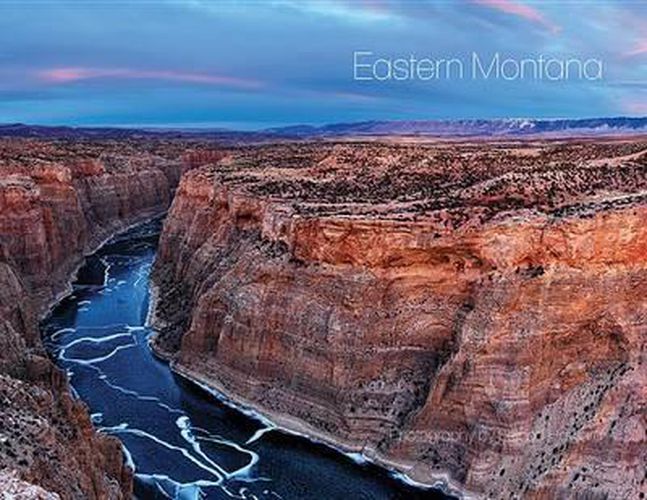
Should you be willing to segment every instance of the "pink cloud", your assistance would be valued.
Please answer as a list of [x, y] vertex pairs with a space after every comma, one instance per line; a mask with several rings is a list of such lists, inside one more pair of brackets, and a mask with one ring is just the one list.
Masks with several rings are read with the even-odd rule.
[[360, 0], [359, 3], [363, 8], [373, 13], [387, 15], [391, 13], [387, 5], [384, 1], [378, 0]]
[[126, 68], [99, 68], [77, 67], [49, 68], [39, 72], [38, 76], [41, 80], [52, 83], [66, 83], [94, 79], [145, 79], [171, 81], [195, 83], [210, 85], [226, 86], [249, 89], [261, 87], [262, 83], [258, 81], [227, 76], [201, 73], [181, 72], [166, 70], [141, 70]]
[[632, 57], [647, 54], [647, 39], [644, 39], [639, 42], [629, 51], [624, 54], [627, 57]]
[[513, 0], [471, 0], [475, 3], [502, 12], [519, 17], [526, 20], [540, 25], [554, 33], [560, 31], [560, 27], [553, 23], [544, 16], [545, 15], [535, 8]]
[[628, 113], [634, 115], [647, 115], [647, 102], [644, 100], [634, 100], [630, 99], [622, 102], [622, 108], [623, 112]]
[[334, 91], [332, 92], [324, 92], [320, 93], [320, 94], [332, 97], [336, 99], [340, 99], [348, 101], [357, 102], [366, 102], [366, 103], [378, 101], [379, 99], [378, 97], [370, 95], [353, 92]]

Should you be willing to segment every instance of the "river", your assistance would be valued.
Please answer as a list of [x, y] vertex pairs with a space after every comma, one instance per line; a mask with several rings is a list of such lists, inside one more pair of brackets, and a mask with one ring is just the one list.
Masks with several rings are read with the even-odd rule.
[[147, 343], [152, 330], [146, 326], [149, 297], [148, 278], [155, 256], [161, 221], [152, 221], [116, 237], [87, 259], [73, 285], [73, 292], [56, 306], [42, 324], [44, 342], [56, 363], [68, 372], [73, 390], [88, 406], [95, 426], [102, 432], [116, 436], [122, 441], [126, 458], [135, 470], [135, 494], [137, 498], [218, 499], [388, 499], [447, 498], [437, 491], [412, 487], [383, 469], [368, 463], [358, 456], [346, 455], [323, 445], [274, 429], [270, 423], [230, 406], [202, 388], [172, 372], [167, 363], [154, 356]]

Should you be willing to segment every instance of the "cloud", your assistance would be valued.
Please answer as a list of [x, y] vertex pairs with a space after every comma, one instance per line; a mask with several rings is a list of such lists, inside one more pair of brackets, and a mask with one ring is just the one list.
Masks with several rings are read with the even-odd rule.
[[545, 17], [543, 13], [531, 6], [512, 0], [471, 0], [476, 4], [484, 6], [501, 12], [519, 17], [526, 20], [540, 25], [554, 33], [560, 32], [561, 28]]
[[643, 99], [627, 99], [622, 102], [622, 112], [631, 114], [632, 115], [639, 115], [643, 116], [647, 115], [647, 102]]
[[143, 70], [128, 68], [100, 68], [78, 67], [57, 67], [43, 70], [36, 73], [39, 79], [48, 83], [61, 84], [86, 80], [103, 79], [122, 79], [139, 80], [144, 79], [179, 82], [231, 87], [245, 89], [254, 89], [263, 86], [262, 82], [255, 80], [203, 73], [181, 72], [169, 70]]
[[318, 16], [336, 18], [348, 22], [378, 22], [391, 20], [395, 17], [393, 12], [389, 10], [387, 2], [379, 0], [272, 0], [270, 3], [271, 7], [286, 8], [304, 13]]
[[644, 55], [647, 55], [647, 39], [644, 39], [639, 42], [635, 44], [633, 48], [624, 54], [627, 57], [632, 57]]

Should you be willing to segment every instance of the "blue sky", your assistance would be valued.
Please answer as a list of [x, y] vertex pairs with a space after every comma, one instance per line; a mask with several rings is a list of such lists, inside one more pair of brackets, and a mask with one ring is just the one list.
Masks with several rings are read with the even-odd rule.
[[[647, 116], [647, 1], [586, 1], [458, 0], [452, 1], [396, 0], [185, 0], [93, 0], [0, 0], [0, 122], [87, 125], [219, 126], [247, 129], [297, 123], [315, 124], [376, 119], [440, 119], [451, 118]], [[353, 52], [370, 51], [377, 57], [457, 58], [468, 61], [474, 51], [488, 61], [497, 52], [508, 59], [535, 58], [540, 55], [557, 58], [600, 59], [604, 66], [603, 79], [592, 81], [574, 78], [557, 81], [519, 79], [457, 80], [357, 81], [353, 79]]]

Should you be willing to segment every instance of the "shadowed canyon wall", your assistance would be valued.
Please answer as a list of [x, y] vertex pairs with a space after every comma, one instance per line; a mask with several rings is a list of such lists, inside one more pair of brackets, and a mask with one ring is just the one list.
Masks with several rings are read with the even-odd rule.
[[165, 225], [153, 274], [156, 298], [157, 351], [171, 359], [175, 369], [218, 388], [237, 401], [252, 405], [284, 425], [364, 453], [423, 482], [442, 480], [474, 496], [636, 498], [645, 492], [645, 443], [647, 295], [647, 142], [636, 139], [629, 141], [415, 145], [375, 144], [280, 145], [239, 149], [213, 165], [188, 172], [182, 180]]
[[185, 146], [173, 143], [125, 141], [45, 141], [0, 139], [0, 470], [18, 486], [22, 480], [56, 494], [62, 498], [87, 499], [130, 498], [133, 473], [125, 466], [119, 440], [95, 433], [84, 405], [70, 395], [65, 375], [48, 359], [39, 337], [38, 319], [67, 287], [71, 276], [85, 255], [115, 233], [167, 209], [182, 171], [189, 165], [180, 158]]

